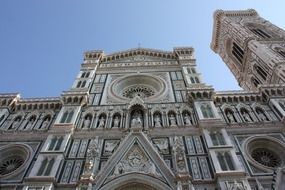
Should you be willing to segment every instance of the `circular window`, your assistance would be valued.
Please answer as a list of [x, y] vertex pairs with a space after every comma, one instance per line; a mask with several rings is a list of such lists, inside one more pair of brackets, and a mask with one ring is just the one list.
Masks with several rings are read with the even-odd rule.
[[25, 166], [29, 159], [31, 154], [31, 150], [28, 146], [21, 144], [12, 144], [14, 145], [9, 145], [1, 147], [0, 150], [0, 177], [4, 177], [12, 175], [17, 174], [24, 169]]
[[261, 169], [271, 169], [279, 167], [282, 167], [284, 164], [284, 160], [283, 162], [282, 158], [285, 158], [285, 144], [276, 139], [271, 137], [259, 136], [255, 136], [257, 137], [252, 137], [248, 139], [244, 142], [244, 147], [246, 155], [250, 163], [251, 163], [255, 166]]
[[281, 166], [281, 159], [273, 152], [267, 149], [263, 148], [257, 148], [252, 151], [252, 155], [251, 155], [254, 160], [263, 165], [269, 167], [273, 167], [273, 168]]
[[109, 94], [118, 99], [129, 101], [129, 100], [134, 98], [134, 97], [138, 96], [143, 99], [147, 98], [156, 99], [165, 93], [166, 93], [166, 82], [161, 78], [157, 76], [148, 75], [144, 74], [138, 74], [134, 75], [130, 75], [125, 77], [121, 77], [112, 82], [111, 86], [110, 84]]

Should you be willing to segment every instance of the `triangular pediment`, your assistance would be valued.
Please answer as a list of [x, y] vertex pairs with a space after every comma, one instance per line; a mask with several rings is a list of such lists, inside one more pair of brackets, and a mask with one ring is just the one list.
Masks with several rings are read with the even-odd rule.
[[110, 62], [114, 61], [119, 62], [127, 62], [154, 61], [160, 61], [165, 60], [163, 61], [169, 60], [167, 61], [176, 60], [176, 56], [175, 53], [168, 51], [163, 51], [154, 49], [140, 48], [134, 48], [136, 49], [131, 49], [124, 51], [114, 53], [107, 55], [104, 56], [101, 61], [104, 62]]
[[149, 140], [146, 135], [142, 132], [132, 132], [128, 135], [127, 135], [123, 141], [117, 149], [108, 160], [107, 162], [97, 175], [98, 177], [96, 180], [96, 189], [106, 184], [119, 177], [127, 174], [142, 175], [146, 175], [154, 178], [159, 180], [163, 182], [171, 187], [175, 187], [174, 175], [163, 159]]

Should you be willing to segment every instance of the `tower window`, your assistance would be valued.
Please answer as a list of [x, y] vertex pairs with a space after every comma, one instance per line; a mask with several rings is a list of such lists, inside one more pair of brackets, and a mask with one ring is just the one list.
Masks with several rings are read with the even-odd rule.
[[271, 36], [262, 30], [258, 28], [254, 28], [250, 30], [252, 31], [252, 32], [262, 38], [266, 38], [264, 39], [268, 38], [271, 38]]
[[255, 65], [255, 69], [258, 75], [265, 81], [266, 81], [267, 75], [267, 73], [263, 70], [265, 69], [260, 68], [262, 67], [256, 66]]
[[234, 42], [233, 41], [232, 52], [233, 56], [241, 63], [242, 63], [244, 56], [244, 51]]
[[258, 86], [260, 83], [260, 81], [255, 78], [252, 78], [252, 83], [253, 83], [255, 87], [259, 87]]

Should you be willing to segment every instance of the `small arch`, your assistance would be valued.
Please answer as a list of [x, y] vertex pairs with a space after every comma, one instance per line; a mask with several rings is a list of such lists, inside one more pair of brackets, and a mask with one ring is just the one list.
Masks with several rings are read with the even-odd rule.
[[269, 121], [269, 120], [266, 114], [265, 113], [265, 112], [262, 108], [258, 107], [256, 107], [255, 110], [260, 121]]
[[106, 124], [107, 115], [105, 113], [101, 113], [98, 118], [97, 128], [105, 128]]
[[121, 122], [121, 114], [117, 112], [117, 113], [114, 114], [112, 118], [112, 125], [111, 126], [115, 128], [120, 128]]
[[226, 117], [228, 122], [231, 123], [237, 122], [237, 120], [234, 113], [232, 109], [228, 108], [227, 107], [224, 111]]
[[183, 110], [182, 112], [183, 120], [183, 124], [186, 125], [193, 125], [193, 121], [191, 117], [192, 114], [187, 110]]
[[172, 110], [168, 112], [168, 116], [169, 126], [177, 126], [177, 120], [175, 111], [172, 111]]
[[241, 107], [240, 112], [245, 122], [251, 122], [252, 120], [251, 115], [250, 115], [248, 110], [246, 108], [242, 108]]
[[159, 111], [155, 111], [153, 114], [153, 126], [156, 127], [162, 127], [163, 126], [162, 121], [162, 115]]

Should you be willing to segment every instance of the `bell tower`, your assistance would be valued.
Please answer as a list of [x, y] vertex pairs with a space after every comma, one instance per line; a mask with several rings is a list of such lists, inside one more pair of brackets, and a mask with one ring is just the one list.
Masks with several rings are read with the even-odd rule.
[[227, 65], [235, 77], [242, 88], [246, 90], [257, 90], [258, 86], [264, 84], [279, 84], [285, 82], [285, 31], [259, 16], [257, 12], [251, 8], [247, 10], [239, 11], [229, 11], [217, 10], [214, 14], [214, 24], [212, 36], [211, 48], [215, 53], [219, 54], [222, 59]]

